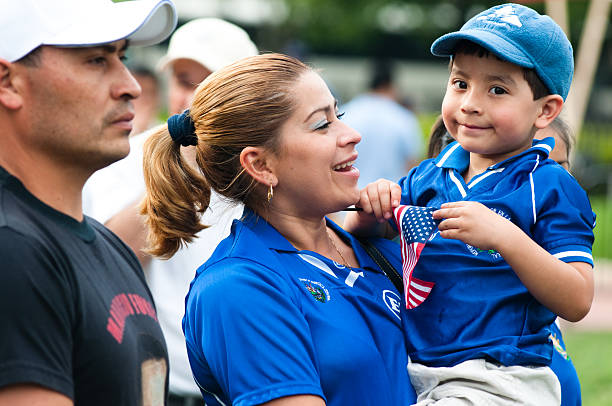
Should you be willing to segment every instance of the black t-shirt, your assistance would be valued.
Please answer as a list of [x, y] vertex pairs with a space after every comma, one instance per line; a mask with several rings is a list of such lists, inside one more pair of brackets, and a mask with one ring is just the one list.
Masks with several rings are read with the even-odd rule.
[[163, 405], [167, 394], [168, 376], [167, 350], [151, 295], [146, 285], [143, 273], [133, 253], [112, 233], [96, 221], [86, 216], [82, 223], [51, 208], [29, 193], [18, 180], [0, 168], [0, 326], [0, 387], [21, 383], [39, 384], [73, 398], [75, 405]]

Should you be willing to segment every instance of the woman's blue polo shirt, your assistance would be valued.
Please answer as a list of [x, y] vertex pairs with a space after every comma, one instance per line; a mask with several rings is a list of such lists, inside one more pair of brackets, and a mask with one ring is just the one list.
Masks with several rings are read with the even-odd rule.
[[[361, 268], [351, 270], [311, 251], [298, 251], [279, 233], [263, 219], [246, 208], [243, 219], [234, 222], [230, 236], [223, 240], [208, 261], [199, 268], [186, 299], [186, 313], [183, 324], [191, 367], [208, 405], [252, 405], [291, 395], [310, 394], [322, 397], [328, 405], [408, 405], [416, 400], [406, 369], [407, 353], [400, 320], [405, 314], [405, 307], [392, 284], [354, 238], [329, 221], [330, 226], [352, 245]], [[375, 244], [398, 269], [402, 268], [397, 244], [379, 238]]]
[[[506, 365], [550, 365], [552, 353], [549, 328], [556, 316], [533, 297], [498, 252], [474, 247], [459, 240], [441, 238], [438, 232], [426, 245], [414, 270], [414, 277], [436, 283], [429, 297], [403, 319], [408, 343], [409, 354], [413, 361], [436, 367], [451, 366], [469, 359], [484, 358]], [[424, 161], [399, 182], [402, 189], [402, 204], [439, 207], [442, 203], [456, 201], [478, 201], [511, 221], [548, 252], [563, 261], [593, 263], [591, 251], [595, 218], [585, 192], [568, 172], [547, 157], [554, 146], [553, 137], [535, 141], [530, 149], [490, 167], [483, 173], [474, 177], [466, 185], [462, 175], [469, 166], [469, 153], [455, 142], [446, 147], [437, 158]]]

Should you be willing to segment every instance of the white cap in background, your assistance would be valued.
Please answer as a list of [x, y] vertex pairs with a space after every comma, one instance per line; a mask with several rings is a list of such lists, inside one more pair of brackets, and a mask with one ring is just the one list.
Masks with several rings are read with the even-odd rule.
[[201, 18], [190, 21], [178, 28], [171, 38], [167, 53], [159, 62], [158, 69], [162, 70], [166, 68], [177, 59], [189, 59], [199, 63], [209, 70], [213, 72], [240, 59], [258, 54], [257, 48], [243, 29], [229, 22], [216, 18]]

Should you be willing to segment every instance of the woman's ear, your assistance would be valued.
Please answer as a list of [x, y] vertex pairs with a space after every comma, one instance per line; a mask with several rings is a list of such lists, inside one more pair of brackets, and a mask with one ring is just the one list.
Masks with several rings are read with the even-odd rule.
[[269, 154], [267, 150], [261, 147], [245, 147], [240, 154], [240, 162], [245, 171], [255, 180], [267, 187], [271, 185], [276, 187], [278, 180], [274, 172], [274, 160], [271, 154]]
[[9, 110], [14, 110], [18, 109], [23, 105], [23, 101], [21, 96], [14, 85], [15, 75], [15, 65], [3, 59], [0, 59], [0, 105]]
[[563, 100], [561, 96], [556, 94], [552, 95], [544, 96], [541, 100], [537, 101], [540, 103], [540, 110], [538, 115], [534, 124], [536, 128], [541, 129], [547, 127], [561, 112], [564, 104]]

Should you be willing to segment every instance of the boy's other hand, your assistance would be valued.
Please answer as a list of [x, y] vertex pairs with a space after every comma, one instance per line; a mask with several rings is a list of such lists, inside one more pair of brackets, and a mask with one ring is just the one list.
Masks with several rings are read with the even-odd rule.
[[360, 199], [356, 206], [363, 207], [363, 212], [374, 216], [380, 224], [392, 218], [394, 209], [399, 205], [401, 197], [401, 188], [397, 183], [384, 179], [380, 179], [367, 185], [360, 193]]

